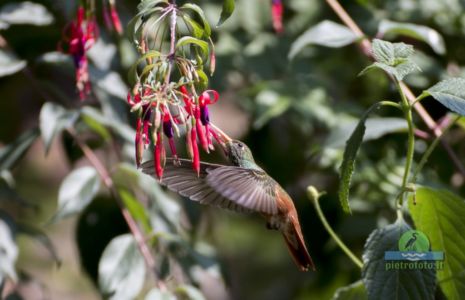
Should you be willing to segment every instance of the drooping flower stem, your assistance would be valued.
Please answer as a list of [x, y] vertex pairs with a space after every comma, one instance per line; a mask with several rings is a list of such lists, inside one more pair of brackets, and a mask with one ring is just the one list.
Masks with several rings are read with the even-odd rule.
[[325, 193], [320, 193], [312, 186], [307, 187], [307, 195], [314, 205], [318, 216], [323, 225], [328, 233], [337, 244], [352, 261], [356, 265], [361, 269], [363, 267], [363, 263], [344, 243], [334, 231], [331, 227], [326, 218], [319, 204], [319, 198]]
[[159, 279], [160, 277], [156, 269], [155, 260], [147, 244], [143, 233], [139, 227], [136, 220], [133, 217], [121, 199], [117, 191], [109, 172], [91, 148], [83, 141], [79, 137], [73, 129], [67, 129], [68, 132], [73, 138], [91, 164], [95, 167], [104, 184], [108, 189], [113, 197], [117, 202], [121, 210], [123, 216], [130, 230], [145, 261], [156, 281], [158, 286], [161, 287], [165, 284]]

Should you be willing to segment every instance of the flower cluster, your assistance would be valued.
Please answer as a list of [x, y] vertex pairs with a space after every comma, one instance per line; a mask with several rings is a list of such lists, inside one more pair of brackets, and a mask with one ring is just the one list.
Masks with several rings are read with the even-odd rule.
[[212, 138], [221, 143], [220, 135], [225, 135], [217, 128], [210, 123], [208, 106], [218, 101], [219, 95], [215, 90], [205, 90], [199, 97], [194, 96], [195, 90], [191, 94], [185, 84], [172, 91], [171, 97], [167, 97], [163, 88], [155, 89], [149, 85], [136, 84], [132, 92], [128, 93], [127, 100], [133, 111], [137, 111], [139, 116], [137, 120], [135, 143], [136, 163], [138, 167], [141, 163], [143, 151], [152, 143], [154, 147], [154, 166], [157, 177], [161, 179], [163, 175], [163, 170], [166, 160], [166, 153], [164, 140], [167, 139], [174, 163], [179, 163], [174, 140], [175, 136], [180, 137], [180, 127], [185, 130], [187, 152], [192, 161], [194, 170], [198, 173], [200, 172], [200, 162], [199, 145], [208, 153], [214, 149]]
[[[66, 52], [72, 56], [76, 70], [76, 86], [79, 92], [80, 98], [83, 99], [90, 93], [90, 83], [88, 69], [88, 62], [86, 53], [94, 44], [98, 36], [98, 28], [94, 17], [85, 17], [85, 10], [83, 7], [79, 7], [77, 13], [77, 18], [66, 26], [64, 30], [62, 43], [66, 44], [67, 48]], [[60, 44], [59, 48], [63, 49], [62, 44]]]
[[[59, 44], [59, 49], [71, 55], [75, 65], [76, 86], [81, 100], [85, 99], [91, 90], [91, 86], [88, 68], [87, 52], [95, 43], [98, 38], [98, 27], [95, 16], [92, 9], [86, 9], [81, 5], [77, 11], [76, 19], [72, 21], [64, 28], [63, 33], [62, 40]], [[122, 26], [117, 12], [115, 6], [114, 0], [105, 0], [103, 2], [104, 18], [109, 29], [114, 28], [116, 32], [122, 34]], [[107, 6], [106, 1], [109, 1]]]

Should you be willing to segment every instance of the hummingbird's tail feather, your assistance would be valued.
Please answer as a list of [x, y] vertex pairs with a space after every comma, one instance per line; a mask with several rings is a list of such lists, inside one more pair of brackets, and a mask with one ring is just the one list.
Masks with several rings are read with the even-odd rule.
[[[314, 271], [316, 270], [312, 259], [306, 247], [300, 228], [299, 224], [291, 224], [282, 233], [287, 245], [291, 255], [293, 259], [301, 271], [308, 271], [310, 267]], [[295, 227], [299, 226], [299, 228]]]

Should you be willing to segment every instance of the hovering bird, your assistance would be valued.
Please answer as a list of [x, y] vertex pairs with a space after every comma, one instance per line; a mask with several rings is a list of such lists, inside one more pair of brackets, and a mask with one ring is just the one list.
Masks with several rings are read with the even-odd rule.
[[[179, 159], [175, 164], [173, 159], [167, 159], [163, 177], [160, 182], [171, 190], [200, 203], [216, 206], [240, 212], [258, 212], [267, 220], [267, 229], [273, 229], [281, 232], [293, 259], [301, 271], [306, 271], [310, 268], [315, 271], [315, 267], [306, 247], [295, 207], [291, 198], [280, 185], [255, 163], [253, 156], [250, 150], [243, 142], [231, 139], [227, 136], [223, 135], [224, 142], [222, 146], [232, 166], [201, 162], [199, 175], [192, 169], [190, 160]], [[154, 176], [154, 161], [147, 161], [141, 165], [142, 171], [147, 174]]]

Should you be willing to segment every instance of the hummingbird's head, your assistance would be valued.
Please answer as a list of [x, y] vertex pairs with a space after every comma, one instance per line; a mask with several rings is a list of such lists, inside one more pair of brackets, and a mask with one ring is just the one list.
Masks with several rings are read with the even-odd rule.
[[246, 144], [242, 142], [237, 140], [230, 140], [225, 143], [225, 151], [228, 157], [233, 164], [237, 166], [243, 167], [248, 163], [254, 163], [254, 159], [251, 151]]

